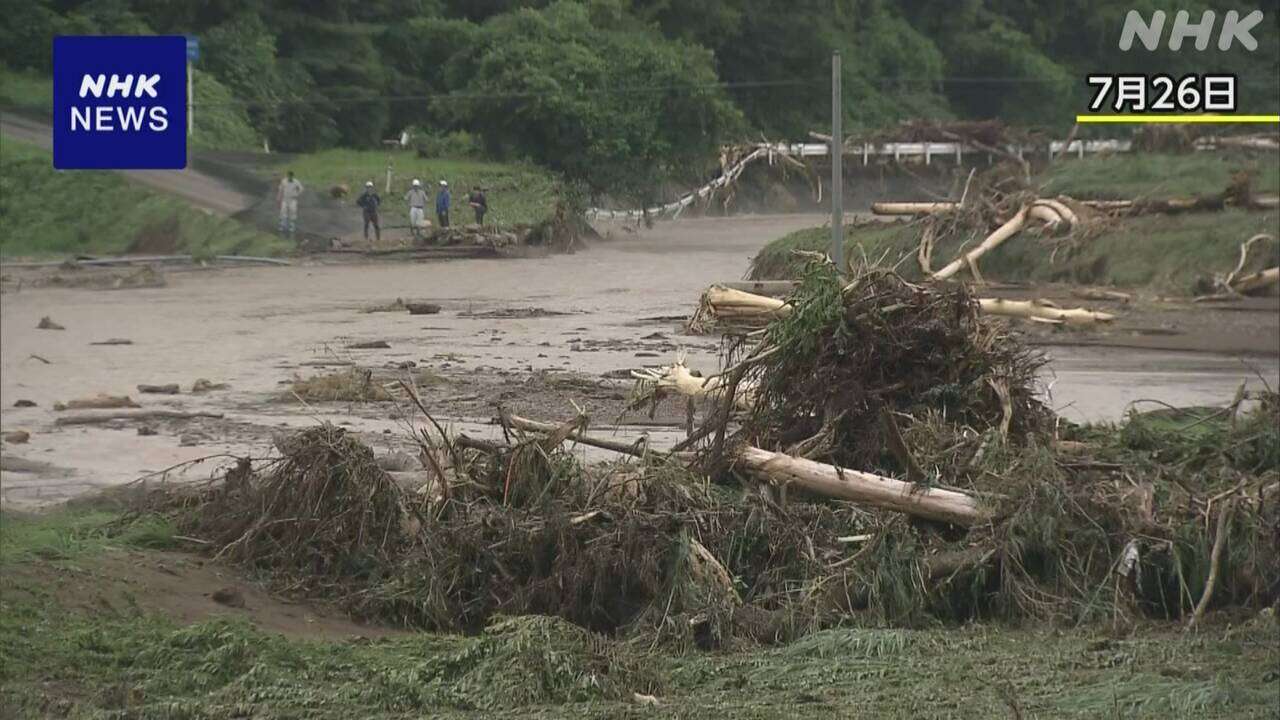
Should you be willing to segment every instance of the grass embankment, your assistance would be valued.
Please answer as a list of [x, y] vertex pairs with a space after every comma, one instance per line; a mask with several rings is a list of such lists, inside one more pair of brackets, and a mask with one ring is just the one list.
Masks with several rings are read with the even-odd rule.
[[[478, 636], [419, 633], [374, 641], [294, 639], [259, 631], [247, 619], [218, 619], [188, 625], [133, 607], [99, 601], [94, 560], [118, 547], [149, 552], [176, 544], [170, 528], [157, 520], [107, 526], [111, 513], [66, 511], [39, 517], [0, 516], [0, 704], [13, 716], [178, 718], [277, 717], [341, 718], [462, 717], [746, 717], [845, 716], [900, 718], [927, 716], [986, 717], [1030, 717], [1217, 718], [1263, 717], [1273, 709], [1277, 683], [1274, 619], [1263, 614], [1231, 629], [1213, 626], [1191, 636], [1171, 627], [1151, 627], [1118, 639], [1089, 629], [1061, 632], [978, 625], [943, 629], [901, 630], [848, 627], [822, 631], [785, 646], [744, 652], [670, 655], [588, 634], [558, 620], [534, 616], [500, 621]], [[636, 691], [659, 697], [657, 707], [636, 702]], [[226, 612], [250, 619], [253, 608]]]
[[[303, 183], [313, 190], [324, 191], [335, 185], [346, 185], [350, 191], [349, 200], [354, 201], [366, 181], [373, 181], [384, 202], [384, 213], [407, 212], [403, 198], [413, 178], [419, 178], [434, 198], [440, 180], [448, 181], [452, 195], [453, 223], [458, 224], [471, 222], [473, 216], [465, 198], [476, 184], [484, 188], [490, 210], [485, 222], [506, 225], [539, 223], [552, 215], [557, 199], [557, 179], [551, 172], [533, 165], [507, 164], [465, 159], [421, 158], [411, 151], [368, 151], [337, 149], [292, 157], [279, 165], [262, 168], [262, 173], [278, 178], [286, 169], [292, 169]], [[388, 162], [392, 167], [392, 191], [384, 192]]]
[[73, 254], [110, 255], [134, 252], [149, 254], [187, 253], [202, 257], [224, 254], [279, 255], [292, 251], [293, 244], [236, 221], [194, 209], [182, 201], [133, 184], [120, 174], [107, 171], [55, 171], [50, 152], [6, 138], [0, 146], [0, 219], [5, 231], [0, 237], [0, 254], [7, 258], [55, 256]]
[[1078, 199], [1129, 199], [1186, 197], [1219, 193], [1227, 187], [1235, 173], [1245, 171], [1253, 174], [1253, 190], [1260, 195], [1274, 195], [1280, 191], [1280, 157], [1273, 153], [1245, 156], [1214, 152], [1198, 152], [1183, 154], [1132, 153], [1069, 159], [1054, 164], [1035, 179], [1035, 184], [1043, 189], [1043, 195], [1050, 196], [1065, 194]]
[[[988, 280], [1019, 282], [1069, 282], [1126, 287], [1149, 287], [1162, 292], [1190, 293], [1214, 273], [1225, 273], [1235, 266], [1240, 243], [1257, 232], [1277, 233], [1277, 211], [1258, 212], [1233, 209], [1221, 212], [1155, 215], [1107, 220], [1100, 230], [1083, 240], [1060, 247], [1052, 262], [1053, 241], [1018, 236], [981, 258], [981, 270]], [[1139, 155], [1090, 158], [1060, 162], [1035, 180], [1045, 196], [1064, 194], [1083, 199], [1156, 199], [1220, 193], [1227, 187], [1233, 173], [1246, 169], [1254, 172], [1253, 192], [1266, 196], [1280, 192], [1280, 163], [1274, 155], [1245, 160], [1209, 153], [1182, 155]], [[903, 222], [873, 222], [845, 228], [846, 256], [880, 260], [914, 279], [921, 275], [915, 256], [920, 239], [921, 225]], [[797, 277], [805, 261], [792, 255], [794, 250], [827, 251], [830, 229], [813, 228], [795, 232], [770, 243], [756, 257], [751, 268], [752, 279], [784, 279]], [[981, 238], [940, 238], [933, 251], [933, 267], [937, 269]], [[1272, 244], [1269, 265], [1275, 265], [1279, 254]]]
[[[842, 717], [1271, 718], [1280, 681], [1276, 608], [1214, 607], [1192, 633], [1182, 623], [1145, 621], [1122, 610], [1088, 622], [1065, 619], [1047, 626], [989, 622], [951, 623], [923, 618], [909, 629], [876, 627], [873, 613], [849, 613], [841, 625], [777, 646], [736, 645], [732, 652], [679, 652], [641, 636], [608, 638], [546, 616], [496, 617], [480, 634], [404, 633], [376, 640], [337, 639], [333, 632], [286, 637], [254, 628], [265, 607], [218, 607], [222, 617], [186, 624], [150, 608], [155, 592], [125, 576], [135, 568], [160, 567], [184, 586], [192, 581], [184, 572], [217, 573], [216, 586], [245, 584], [231, 567], [194, 555], [177, 555], [176, 525], [156, 516], [130, 517], [83, 505], [41, 516], [0, 515], [0, 709], [0, 716], [179, 718], [636, 717]], [[1080, 437], [1098, 450], [1098, 460], [1177, 469], [1180, 484], [1212, 480], [1199, 496], [1238, 480], [1274, 477], [1280, 446], [1271, 416], [1249, 415], [1234, 420], [1220, 408], [1134, 414], [1125, 424], [1080, 427]], [[1264, 528], [1242, 528], [1240, 515], [1222, 560], [1223, 578], [1249, 576], [1268, 583], [1248, 557], [1266, 550], [1238, 545], [1240, 537], [1266, 537]], [[1200, 533], [1179, 538], [1168, 550], [1142, 546], [1204, 569], [1209, 537]], [[1128, 592], [1110, 576], [1093, 591], [1100, 607]], [[1206, 578], [1199, 570], [1180, 579], [1179, 594], [1199, 598]], [[1050, 535], [1063, 532], [1059, 512], [1047, 505], [1035, 515]], [[1104, 555], [1087, 560], [1106, 568], [1112, 561]], [[1229, 604], [1229, 588], [1223, 585], [1215, 597]], [[289, 612], [306, 617], [310, 609], [301, 604]], [[1175, 509], [1196, 525], [1200, 515]], [[634, 694], [657, 696], [657, 707]]]

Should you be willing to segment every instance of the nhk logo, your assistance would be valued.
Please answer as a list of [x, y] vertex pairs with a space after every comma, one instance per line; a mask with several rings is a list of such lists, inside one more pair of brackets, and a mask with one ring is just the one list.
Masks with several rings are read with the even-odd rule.
[[61, 169], [178, 169], [186, 166], [186, 38], [179, 36], [63, 36], [54, 39], [54, 167]]
[[[1168, 39], [1168, 48], [1175, 52], [1181, 50], [1185, 39], [1194, 39], [1194, 48], [1198, 51], [1205, 51], [1210, 45], [1217, 16], [1213, 10], [1205, 10], [1197, 24], [1190, 21], [1191, 15], [1187, 10], [1177, 11]], [[1162, 10], [1153, 11], [1150, 22], [1146, 22], [1138, 10], [1130, 10], [1125, 19], [1119, 42], [1119, 50], [1130, 51], [1136, 36], [1148, 51], [1156, 51], [1159, 47], [1167, 14]], [[1242, 17], [1238, 11], [1231, 10], [1224, 15], [1218, 36], [1217, 49], [1228, 52], [1236, 41], [1250, 52], [1255, 51], [1259, 45], [1250, 32], [1264, 20], [1264, 13], [1257, 9]]]

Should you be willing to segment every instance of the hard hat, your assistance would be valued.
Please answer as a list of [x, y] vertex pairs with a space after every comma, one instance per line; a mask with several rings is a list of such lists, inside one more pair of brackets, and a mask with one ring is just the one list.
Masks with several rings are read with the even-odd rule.
[[370, 188], [374, 187], [374, 183], [371, 181], [366, 181], [365, 186], [366, 187], [370, 187]]
[[448, 185], [447, 181], [443, 180], [441, 180], [440, 183], [441, 186], [446, 186]]
[[420, 186], [420, 182], [417, 178], [413, 179], [411, 184], [415, 187]]

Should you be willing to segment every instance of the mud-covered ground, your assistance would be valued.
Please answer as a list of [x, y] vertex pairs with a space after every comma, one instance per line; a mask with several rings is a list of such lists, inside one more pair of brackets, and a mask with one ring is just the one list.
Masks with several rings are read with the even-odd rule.
[[[538, 419], [569, 418], [576, 403], [588, 412], [597, 432], [631, 440], [646, 433], [656, 445], [682, 438], [685, 408], [670, 402], [651, 418], [645, 411], [626, 412], [631, 369], [668, 363], [685, 352], [690, 366], [710, 373], [717, 368], [718, 337], [685, 335], [681, 324], [708, 283], [741, 278], [753, 253], [774, 237], [822, 222], [814, 216], [762, 216], [665, 222], [649, 231], [609, 228], [610, 238], [578, 253], [526, 259], [340, 264], [311, 260], [288, 267], [245, 267], [210, 270], [163, 270], [163, 285], [129, 270], [6, 270], [0, 314], [0, 396], [3, 431], [29, 431], [29, 442], [0, 446], [1, 497], [7, 507], [41, 506], [209, 455], [268, 454], [273, 430], [328, 420], [362, 431], [379, 452], [402, 448], [412, 411], [401, 395], [390, 403], [300, 402], [289, 394], [292, 380], [338, 371], [373, 369], [373, 382], [414, 381], [433, 414], [470, 435], [493, 434], [497, 406]], [[1045, 378], [1052, 405], [1070, 420], [1116, 420], [1134, 402], [1150, 398], [1177, 405], [1229, 402], [1240, 382], [1279, 384], [1280, 306], [1274, 298], [1233, 305], [1196, 305], [1184, 299], [1141, 298], [1128, 305], [1073, 298], [1065, 287], [1000, 291], [1007, 295], [1051, 296], [1061, 304], [1114, 309], [1123, 317], [1101, 332], [1029, 326], [1028, 331], [1053, 359]], [[100, 394], [127, 395], [144, 407], [220, 413], [223, 417], [58, 427], [53, 404]], [[422, 316], [387, 308], [398, 300], [437, 303], [440, 313]], [[137, 384], [180, 384], [177, 395], [139, 395]], [[181, 477], [207, 477], [217, 459], [182, 470]], [[191, 385], [200, 377], [227, 388], [193, 394]], [[65, 330], [36, 329], [45, 315]], [[386, 348], [354, 349], [351, 345], [383, 341]]]

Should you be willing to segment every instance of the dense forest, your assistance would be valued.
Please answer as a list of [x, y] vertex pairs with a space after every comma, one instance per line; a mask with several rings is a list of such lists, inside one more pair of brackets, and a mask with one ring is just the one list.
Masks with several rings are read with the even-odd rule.
[[[1088, 72], [1237, 73], [1244, 109], [1276, 112], [1280, 63], [1280, 1], [1243, 3], [1214, 0], [789, 0], [207, 0], [0, 0], [0, 58], [9, 68], [48, 72], [54, 34], [190, 33], [200, 38], [204, 54], [197, 66], [212, 96], [278, 150], [305, 151], [334, 146], [370, 147], [408, 127], [493, 157], [526, 158], [572, 175], [589, 176], [597, 187], [670, 175], [673, 169], [703, 167], [723, 140], [766, 137], [798, 139], [829, 124], [829, 66], [832, 50], [843, 53], [845, 125], [853, 131], [877, 129], [907, 118], [999, 118], [1010, 124], [1063, 130], [1086, 101]], [[1192, 12], [1263, 9], [1266, 20], [1253, 31], [1261, 46], [1255, 51], [1119, 51], [1117, 42], [1126, 12], [1181, 9]]]

